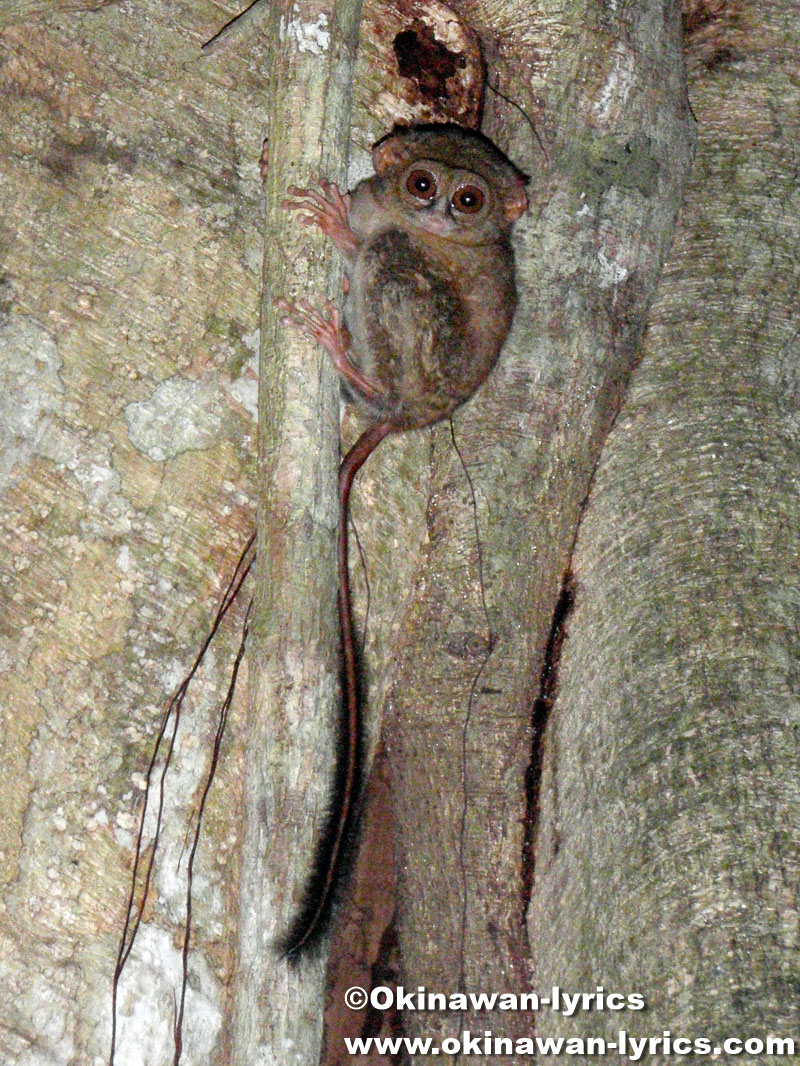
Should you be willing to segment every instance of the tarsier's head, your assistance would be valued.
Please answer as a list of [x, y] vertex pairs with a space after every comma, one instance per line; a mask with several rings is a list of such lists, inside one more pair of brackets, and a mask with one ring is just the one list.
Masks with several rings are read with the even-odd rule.
[[373, 163], [385, 195], [395, 199], [395, 207], [410, 225], [444, 239], [466, 244], [481, 244], [494, 241], [508, 233], [527, 208], [526, 177], [486, 138], [476, 131], [449, 124], [396, 128], [373, 147]]

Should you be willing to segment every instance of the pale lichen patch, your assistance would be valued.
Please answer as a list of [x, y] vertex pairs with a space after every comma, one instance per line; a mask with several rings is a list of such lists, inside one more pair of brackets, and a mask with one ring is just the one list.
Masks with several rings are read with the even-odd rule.
[[64, 388], [59, 376], [62, 362], [57, 346], [47, 331], [33, 318], [22, 316], [8, 319], [0, 331], [0, 422], [3, 427], [2, 444], [0, 448], [0, 490], [19, 476], [36, 453], [53, 415], [61, 405]]
[[[117, 1066], [138, 1066], [143, 1062], [163, 1062], [163, 1051], [172, 1045], [175, 999], [180, 985], [182, 964], [180, 951], [176, 948], [167, 930], [145, 925], [140, 928], [135, 948], [120, 984], [118, 1024]], [[208, 1062], [214, 1050], [222, 1019], [220, 987], [207, 963], [195, 952], [190, 961], [190, 978], [186, 993], [186, 1011], [187, 1023], [184, 1028], [184, 1049], [186, 1062]]]
[[330, 32], [328, 28], [328, 17], [326, 13], [320, 11], [315, 22], [303, 22], [300, 18], [300, 8], [295, 4], [292, 9], [292, 17], [286, 22], [282, 15], [280, 20], [279, 35], [282, 42], [289, 40], [294, 41], [299, 51], [320, 55], [327, 51], [330, 45]]
[[599, 272], [600, 286], [604, 289], [620, 283], [628, 276], [628, 269], [616, 261], [607, 257], [601, 250], [597, 254], [597, 260], [599, 267]]
[[626, 102], [634, 81], [635, 67], [635, 58], [629, 49], [619, 42], [615, 50], [613, 64], [594, 106], [595, 113], [600, 122], [610, 125], [615, 122]]
[[242, 366], [240, 372], [230, 384], [225, 383], [224, 387], [237, 402], [241, 404], [253, 420], [257, 422], [258, 384], [258, 354], [260, 335], [260, 331], [256, 330], [242, 336], [243, 343], [252, 353]]
[[210, 447], [216, 442], [223, 427], [224, 413], [219, 401], [219, 388], [217, 382], [188, 380], [179, 376], [174, 376], [158, 384], [148, 400], [127, 404], [124, 415], [130, 441], [139, 450], [155, 461], [164, 461], [190, 450], [200, 450]]

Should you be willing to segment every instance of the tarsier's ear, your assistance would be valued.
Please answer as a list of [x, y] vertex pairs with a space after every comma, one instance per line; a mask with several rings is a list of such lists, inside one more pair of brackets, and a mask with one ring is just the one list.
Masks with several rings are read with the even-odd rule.
[[409, 149], [407, 131], [401, 128], [396, 127], [394, 131], [383, 138], [374, 145], [372, 151], [372, 160], [375, 171], [378, 176], [383, 176], [386, 172], [404, 161]]
[[526, 210], [528, 206], [528, 198], [525, 190], [523, 181], [519, 181], [512, 189], [505, 198], [504, 203], [504, 216], [508, 221], [513, 222], [520, 218]]

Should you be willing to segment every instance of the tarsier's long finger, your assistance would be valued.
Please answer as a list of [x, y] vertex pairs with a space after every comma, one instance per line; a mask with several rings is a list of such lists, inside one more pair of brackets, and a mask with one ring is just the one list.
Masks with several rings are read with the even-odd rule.
[[283, 200], [281, 205], [284, 209], [295, 211], [298, 223], [304, 227], [316, 226], [331, 239], [336, 247], [349, 258], [353, 256], [357, 250], [359, 242], [349, 223], [350, 194], [342, 195], [336, 183], [321, 179], [317, 179], [322, 192], [307, 187], [289, 186], [287, 192], [290, 198]]
[[302, 314], [298, 305], [283, 298], [276, 298], [273, 302], [274, 307], [282, 313], [281, 321], [283, 325], [290, 324], [296, 324]]
[[346, 222], [348, 211], [348, 198], [341, 195], [337, 184], [318, 179], [324, 195], [321, 195], [313, 189], [290, 186], [287, 190], [288, 194], [296, 199], [284, 200], [281, 205], [286, 209], [307, 211], [313, 217], [313, 221], [325, 229], [333, 225], [339, 225]]
[[328, 182], [321, 179], [320, 184], [329, 200], [336, 209], [338, 213], [346, 215], [348, 211], [349, 198], [349, 194], [342, 195], [338, 186], [335, 182]]
[[297, 212], [295, 217], [298, 224], [305, 227], [316, 226], [326, 233], [331, 233], [335, 227], [341, 225], [342, 221], [331, 204], [326, 209], [310, 202], [294, 202], [284, 201], [282, 205], [286, 210], [293, 210]]
[[284, 312], [280, 322], [285, 325], [291, 325], [301, 330], [304, 334], [312, 339], [316, 339], [330, 327], [330, 321], [313, 308], [309, 301], [304, 299], [296, 303], [289, 301], [284, 298], [277, 298], [274, 302], [274, 306], [280, 311]]
[[284, 320], [299, 326], [313, 325], [317, 320], [316, 313], [310, 310], [300, 309], [298, 306], [294, 305], [285, 311]]
[[325, 208], [330, 206], [330, 202], [324, 197], [314, 190], [309, 188], [290, 186], [287, 189], [288, 196], [295, 199], [288, 199], [283, 201], [283, 206], [288, 206], [290, 207], [305, 201], [310, 201], [321, 208]]
[[305, 218], [315, 221], [326, 217], [326, 212], [322, 207], [309, 201], [291, 201], [285, 200], [280, 205], [285, 211], [306, 212], [306, 214], [298, 214], [298, 222]]
[[277, 309], [292, 313], [298, 312], [299, 310], [308, 311], [312, 310], [312, 307], [308, 300], [304, 299], [296, 303], [283, 297], [276, 297], [272, 303]]
[[296, 216], [296, 221], [301, 225], [323, 225], [328, 216], [324, 210], [317, 205], [310, 202], [301, 202], [283, 201], [281, 207], [285, 210], [297, 212]]
[[318, 183], [322, 190], [322, 194], [314, 187], [307, 187], [289, 186], [286, 191], [289, 196], [313, 201], [321, 207], [328, 210], [333, 206], [337, 207], [342, 198], [335, 183], [329, 183], [319, 178]]

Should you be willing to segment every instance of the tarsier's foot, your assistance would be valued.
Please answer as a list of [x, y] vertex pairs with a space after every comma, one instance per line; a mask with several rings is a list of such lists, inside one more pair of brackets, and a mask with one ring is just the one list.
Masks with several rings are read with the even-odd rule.
[[290, 185], [287, 190], [288, 198], [282, 202], [282, 207], [287, 210], [302, 212], [297, 219], [300, 224], [306, 226], [316, 225], [329, 236], [337, 248], [348, 258], [354, 253], [358, 245], [357, 239], [349, 223], [348, 213], [350, 201], [350, 194], [342, 195], [336, 183], [319, 179], [322, 194], [312, 189]]
[[350, 347], [350, 335], [342, 321], [340, 314], [331, 301], [326, 300], [325, 305], [326, 314], [314, 309], [308, 300], [302, 300], [297, 303], [293, 303], [283, 298], [275, 300], [275, 307], [284, 313], [282, 321], [286, 324], [293, 324], [309, 339], [315, 341], [330, 355], [336, 369], [349, 384], [369, 401], [378, 400], [380, 392], [371, 384], [351, 362], [347, 354]]
[[317, 342], [329, 353], [338, 370], [341, 361], [345, 360], [350, 341], [349, 335], [341, 320], [339, 313], [330, 302], [326, 301], [327, 318], [304, 299], [295, 304], [280, 297], [274, 302], [277, 309], [284, 312], [283, 323], [294, 325], [309, 339]]
[[269, 165], [269, 153], [268, 138], [265, 138], [263, 142], [259, 162], [259, 170], [262, 181], [266, 181], [268, 175]]

